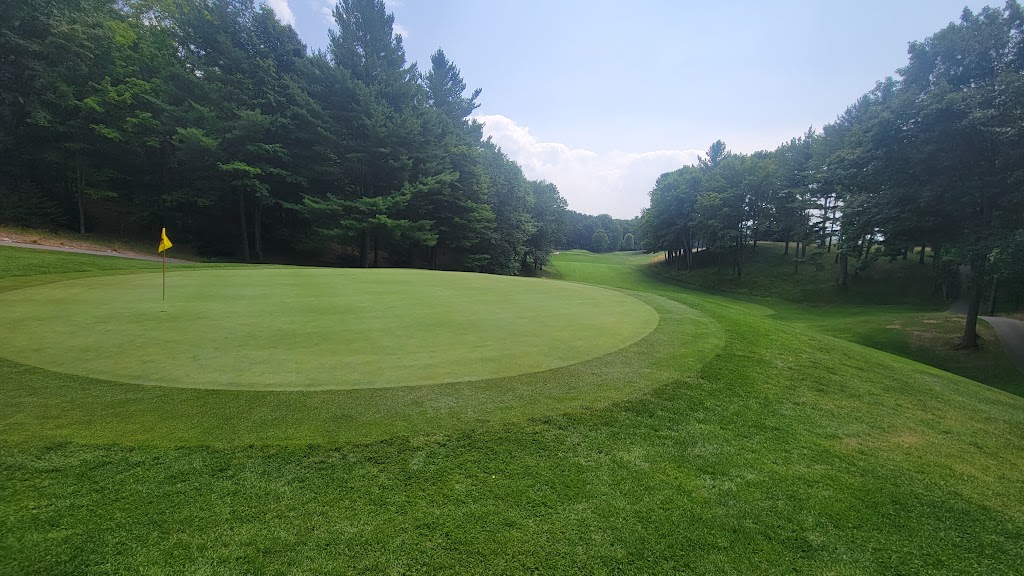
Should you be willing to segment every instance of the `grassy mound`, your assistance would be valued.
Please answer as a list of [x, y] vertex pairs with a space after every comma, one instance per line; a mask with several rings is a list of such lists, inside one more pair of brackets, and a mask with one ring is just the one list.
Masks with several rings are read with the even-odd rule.
[[[567, 255], [556, 258], [552, 272], [566, 280], [601, 283], [643, 298], [661, 316], [657, 330], [635, 344], [592, 361], [533, 375], [460, 385], [312, 392], [249, 392], [115, 385], [0, 361], [0, 573], [196, 572], [647, 573], [1014, 573], [1024, 562], [1024, 496], [1018, 486], [1024, 471], [1024, 400], [963, 378], [776, 319], [768, 307], [680, 289], [642, 273], [644, 257]], [[545, 395], [568, 385], [585, 398], [569, 401]], [[512, 395], [518, 409], [489, 408]], [[534, 406], [561, 402], [539, 418]]]

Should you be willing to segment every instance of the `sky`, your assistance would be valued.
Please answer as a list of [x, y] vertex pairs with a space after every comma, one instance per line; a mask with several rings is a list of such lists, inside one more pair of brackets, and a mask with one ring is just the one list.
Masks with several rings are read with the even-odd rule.
[[[906, 63], [908, 42], [924, 39], [959, 17], [965, 5], [976, 11], [1002, 1], [928, 0], [621, 1], [591, 0], [386, 0], [387, 9], [396, 16], [395, 32], [402, 35], [408, 59], [428, 68], [430, 54], [440, 47], [459, 68], [469, 88], [483, 88], [475, 117], [485, 124], [485, 132], [532, 178], [554, 182], [573, 210], [591, 214], [608, 213], [617, 218], [636, 217], [648, 203], [648, 193], [659, 175], [691, 163], [714, 141], [722, 138], [733, 151], [746, 153], [773, 148], [813, 127], [820, 129], [881, 80]], [[326, 47], [333, 0], [263, 0], [313, 49]]]

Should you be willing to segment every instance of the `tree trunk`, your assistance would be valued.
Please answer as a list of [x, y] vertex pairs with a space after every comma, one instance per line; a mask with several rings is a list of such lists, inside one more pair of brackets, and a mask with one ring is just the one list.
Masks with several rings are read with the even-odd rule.
[[848, 282], [848, 255], [840, 250], [838, 255], [839, 261], [838, 284], [841, 287], [846, 287]]
[[806, 258], [807, 242], [805, 241], [802, 246], [801, 258]]
[[785, 241], [784, 255], [789, 255], [789, 251], [790, 241], [788, 237]]
[[360, 256], [361, 266], [364, 268], [368, 268], [370, 263], [369, 256], [369, 229], [365, 229], [361, 232], [360, 247]]
[[835, 233], [836, 211], [837, 211], [838, 197], [833, 204], [832, 215], [828, 240], [828, 252], [831, 253], [832, 249], [833, 237]]
[[85, 234], [85, 210], [84, 199], [83, 195], [80, 191], [77, 195], [77, 201], [79, 217], [79, 230], [80, 234]]
[[978, 337], [976, 329], [982, 296], [981, 289], [975, 286], [970, 288], [970, 298], [968, 311], [963, 336], [957, 348], [964, 349], [972, 349], [978, 347]]
[[996, 305], [998, 294], [998, 282], [993, 282], [992, 290], [989, 304], [988, 315], [990, 316], [994, 316], [996, 311]]
[[76, 195], [79, 217], [79, 230], [80, 234], [86, 233], [85, 224], [85, 211], [84, 172], [82, 168], [81, 156], [79, 152], [76, 156], [75, 167], [76, 165], [76, 181], [75, 185], [76, 191]]
[[693, 249], [692, 245], [692, 241], [688, 236], [685, 240], [686, 256], [686, 263], [688, 272], [692, 271]]
[[933, 247], [933, 260], [932, 264], [934, 280], [933, 294], [942, 291], [944, 299], [948, 300], [950, 288], [949, 287], [943, 278], [942, 270], [943, 264], [941, 257], [941, 247], [937, 245]]
[[374, 234], [373, 243], [373, 267], [378, 269], [379, 265], [379, 250], [380, 236], [379, 232]]
[[928, 244], [924, 243], [921, 245], [921, 249], [919, 257], [919, 264], [924, 264], [925, 262], [925, 254], [927, 245]]
[[263, 259], [262, 232], [262, 205], [257, 202], [254, 207], [253, 224], [253, 241], [256, 260], [261, 262]]
[[743, 256], [744, 249], [743, 251], [743, 236], [742, 231], [737, 240], [736, 255], [735, 266], [737, 277], [740, 278], [742, 277]]
[[910, 248], [909, 247], [905, 247], [902, 254], [902, 258], [904, 261], [908, 260]]
[[829, 222], [828, 215], [832, 195], [830, 194], [825, 196], [823, 204], [821, 228], [821, 236], [818, 243], [819, 247], [825, 247], [826, 243], [826, 236]]
[[239, 210], [241, 234], [241, 238], [243, 261], [247, 263], [250, 261], [249, 245], [246, 212], [244, 198], [244, 192], [240, 189], [238, 193], [239, 205]]

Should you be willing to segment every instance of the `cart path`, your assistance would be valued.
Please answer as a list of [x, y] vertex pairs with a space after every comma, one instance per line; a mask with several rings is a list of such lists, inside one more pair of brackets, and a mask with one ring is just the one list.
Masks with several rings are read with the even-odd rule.
[[1011, 360], [1021, 372], [1024, 372], [1024, 321], [1003, 317], [995, 317], [983, 316], [982, 318], [992, 326], [1004, 348]]

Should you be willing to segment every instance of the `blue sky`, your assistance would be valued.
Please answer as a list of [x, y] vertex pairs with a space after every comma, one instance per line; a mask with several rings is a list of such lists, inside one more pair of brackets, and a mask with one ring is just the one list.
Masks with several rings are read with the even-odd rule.
[[[488, 133], [533, 178], [554, 181], [573, 209], [589, 213], [606, 212], [625, 219], [639, 214], [658, 175], [695, 161], [697, 154], [721, 137], [733, 151], [746, 152], [772, 148], [812, 126], [820, 129], [877, 82], [906, 63], [907, 42], [923, 39], [958, 18], [965, 5], [975, 10], [996, 2], [957, 0], [803, 0], [694, 2], [521, 0], [510, 2], [455, 0], [390, 0], [386, 7], [396, 15], [396, 31], [403, 35], [408, 58], [422, 65], [439, 46], [460, 68], [469, 88], [483, 87], [478, 114]], [[290, 22], [311, 48], [326, 46], [331, 0], [265, 0], [283, 21]]]

